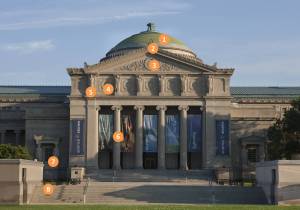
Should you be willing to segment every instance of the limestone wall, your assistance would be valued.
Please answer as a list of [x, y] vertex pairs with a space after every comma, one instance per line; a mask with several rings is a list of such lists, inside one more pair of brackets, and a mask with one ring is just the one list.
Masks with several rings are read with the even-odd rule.
[[16, 159], [0, 159], [0, 189], [1, 187], [0, 196], [0, 203], [7, 204], [15, 204], [28, 203], [31, 198], [34, 188], [42, 184], [43, 176], [43, 165], [41, 162], [37, 162], [28, 160]]

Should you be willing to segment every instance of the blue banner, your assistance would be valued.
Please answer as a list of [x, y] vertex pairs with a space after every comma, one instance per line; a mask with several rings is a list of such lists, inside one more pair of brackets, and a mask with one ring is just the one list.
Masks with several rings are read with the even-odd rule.
[[177, 153], [179, 152], [179, 148], [180, 130], [180, 125], [179, 116], [178, 114], [172, 115], [168, 114], [167, 116], [166, 114], [166, 125], [165, 129], [166, 137], [166, 153]]
[[144, 115], [144, 152], [157, 152], [157, 115]]
[[216, 120], [216, 155], [225, 155], [223, 156], [229, 155], [229, 120]]
[[187, 118], [188, 138], [188, 152], [201, 152], [202, 138], [202, 126], [201, 119], [202, 121], [201, 114], [188, 114]]
[[71, 144], [71, 155], [77, 155], [79, 156], [84, 155], [84, 131], [83, 131], [85, 120], [81, 119], [72, 119], [71, 122], [72, 137]]

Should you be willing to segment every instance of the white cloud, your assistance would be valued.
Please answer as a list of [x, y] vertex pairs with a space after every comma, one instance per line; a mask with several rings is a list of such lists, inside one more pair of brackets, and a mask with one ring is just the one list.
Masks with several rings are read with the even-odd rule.
[[56, 47], [55, 46], [52, 41], [53, 40], [42, 40], [38, 41], [34, 41], [18, 43], [12, 43], [4, 45], [1, 49], [5, 51], [9, 51], [16, 52], [23, 54], [28, 54], [33, 53], [39, 51], [37, 52], [43, 51], [47, 51], [51, 50]]
[[[25, 29], [56, 27], [88, 24], [90, 25], [101, 24], [114, 21], [118, 21], [132, 18], [151, 17], [170, 15], [176, 15], [189, 8], [189, 4], [180, 2], [166, 0], [167, 2], [163, 3], [157, 0], [143, 2], [137, 1], [131, 4], [120, 2], [117, 5], [110, 2], [103, 4], [92, 4], [85, 6], [75, 4], [71, 7], [66, 8], [49, 6], [47, 9], [43, 7], [25, 10], [23, 9], [19, 10], [11, 10], [0, 13], [0, 31], [20, 30]], [[160, 5], [154, 7], [152, 7], [156, 4]]]

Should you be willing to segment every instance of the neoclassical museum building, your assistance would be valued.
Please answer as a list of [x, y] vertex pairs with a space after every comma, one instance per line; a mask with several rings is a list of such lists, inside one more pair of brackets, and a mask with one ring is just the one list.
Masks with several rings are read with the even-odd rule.
[[[108, 169], [122, 170], [127, 169], [169, 169], [188, 170], [211, 169], [218, 167], [225, 167], [246, 169], [258, 162], [266, 159], [266, 149], [268, 141], [266, 133], [268, 127], [288, 109], [292, 100], [300, 96], [300, 87], [230, 87], [230, 81], [235, 69], [205, 64], [195, 53], [182, 42], [170, 36], [168, 44], [160, 45], [158, 39], [161, 34], [155, 30], [154, 24], [149, 23], [147, 30], [126, 38], [115, 46], [96, 64], [75, 68], [68, 68], [66, 72], [70, 75], [71, 86], [0, 86], [0, 124], [1, 144], [13, 144], [26, 146], [34, 158], [46, 162], [49, 156], [54, 155], [58, 156], [60, 161], [59, 169], [51, 170], [51, 175], [58, 178], [65, 177], [71, 167], [84, 167], [88, 173]], [[158, 43], [159, 48], [157, 54], [150, 54], [147, 50], [148, 43]], [[147, 64], [152, 59], [158, 60], [160, 65], [158, 71], [151, 71]], [[112, 137], [115, 131], [122, 131], [124, 135], [124, 142], [115, 142]], [[113, 95], [105, 95], [102, 90], [104, 84], [112, 84], [114, 88]], [[96, 97], [86, 97], [86, 90], [89, 86], [96, 88]]]

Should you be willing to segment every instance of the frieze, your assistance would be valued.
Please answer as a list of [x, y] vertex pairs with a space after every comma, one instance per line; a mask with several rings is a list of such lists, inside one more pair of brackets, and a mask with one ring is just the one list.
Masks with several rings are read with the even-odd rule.
[[[146, 66], [149, 59], [142, 59], [121, 67], [118, 69], [116, 69], [116, 71], [120, 71], [135, 72], [150, 72]], [[174, 65], [172, 65], [165, 63], [161, 62], [160, 72], [170, 72], [176, 70], [181, 70]]]

